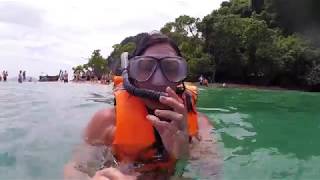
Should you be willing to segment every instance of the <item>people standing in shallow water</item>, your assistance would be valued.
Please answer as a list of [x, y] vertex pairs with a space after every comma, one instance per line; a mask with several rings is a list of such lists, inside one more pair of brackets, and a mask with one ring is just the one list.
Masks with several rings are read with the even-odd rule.
[[59, 79], [61, 82], [64, 81], [64, 75], [62, 70], [60, 70], [59, 75]]
[[3, 81], [6, 82], [7, 81], [8, 73], [7, 71], [3, 71], [2, 73], [3, 77]]
[[204, 77], [201, 75], [199, 78], [199, 82], [201, 86], [203, 83]]
[[68, 83], [68, 74], [66, 70], [65, 71], [63, 74], [64, 83]]
[[[217, 152], [210, 146], [214, 144], [210, 138], [212, 128], [207, 117], [196, 111], [196, 92], [188, 89], [184, 81], [187, 75], [187, 64], [176, 44], [166, 36], [159, 34], [152, 34], [145, 37], [137, 44], [136, 49], [127, 62], [125, 53], [122, 59], [128, 66], [124, 67], [123, 77], [114, 90], [115, 100], [115, 107], [98, 111], [93, 117], [85, 130], [84, 139], [85, 144], [71, 161], [65, 166], [65, 179], [80, 179], [85, 178], [94, 180], [103, 179], [161, 179], [168, 179], [177, 173], [176, 168], [184, 164], [190, 157], [194, 158], [206, 149], [206, 156], [202, 156], [202, 160], [197, 160], [202, 164], [206, 164], [206, 169], [210, 169], [210, 173], [217, 171], [216, 164], [212, 165], [208, 164], [207, 159], [216, 159]], [[88, 166], [88, 162], [96, 162], [97, 157], [96, 151], [92, 151], [92, 146], [106, 146], [112, 150], [113, 158], [108, 159], [109, 166], [102, 166], [106, 163], [101, 156], [102, 163], [89, 163], [97, 166]], [[197, 154], [193, 153], [196, 147], [205, 144], [205, 147], [198, 149]], [[88, 160], [83, 163], [78, 157], [84, 157]], [[205, 141], [199, 143], [201, 139]]]
[[18, 82], [21, 83], [22, 83], [23, 79], [23, 75], [21, 69], [19, 72], [18, 78]]
[[26, 81], [26, 71], [23, 71], [22, 75], [23, 77], [23, 81]]
[[207, 88], [209, 84], [208, 79], [204, 78], [203, 81], [202, 85], [207, 86]]

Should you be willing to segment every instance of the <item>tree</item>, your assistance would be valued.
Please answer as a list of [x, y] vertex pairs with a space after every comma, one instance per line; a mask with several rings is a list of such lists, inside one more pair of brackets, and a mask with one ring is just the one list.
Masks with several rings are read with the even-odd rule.
[[133, 53], [134, 50], [136, 46], [136, 43], [134, 42], [130, 42], [130, 41], [125, 44], [116, 44], [112, 46], [113, 48], [113, 50], [111, 54], [108, 58], [108, 66], [114, 74], [120, 75], [120, 57], [123, 52], [128, 52], [129, 54]]
[[83, 69], [83, 65], [79, 65], [77, 66], [72, 68], [72, 69], [74, 72], [74, 73], [78, 71], [83, 72], [84, 68]]
[[315, 90], [319, 91], [320, 89], [320, 65], [315, 65], [307, 75], [306, 78], [309, 86], [314, 87], [314, 91]]
[[209, 54], [214, 57], [216, 64], [216, 80], [256, 84], [271, 85], [296, 86], [304, 87], [310, 80], [316, 78], [305, 78], [308, 77], [314, 77], [317, 72], [314, 64], [318, 64], [320, 59], [317, 55], [319, 51], [317, 48], [313, 48], [311, 43], [307, 42], [303, 35], [292, 34], [288, 34], [286, 30], [282, 29], [282, 21], [279, 17], [279, 13], [276, 7], [279, 5], [272, 0], [256, 1], [251, 1], [252, 9], [250, 13], [245, 13], [250, 5], [249, 0], [230, 0], [232, 1], [222, 3], [221, 8], [204, 17], [198, 25], [198, 31], [200, 31], [204, 40], [204, 52]]
[[95, 75], [100, 79], [103, 74], [109, 72], [109, 70], [107, 66], [107, 62], [105, 58], [104, 59], [100, 53], [100, 50], [98, 49], [99, 50], [94, 50], [90, 58], [89, 59], [89, 63], [88, 61], [87, 67], [90, 67]]
[[204, 52], [203, 45], [204, 42], [199, 32], [197, 27], [200, 19], [192, 17], [186, 15], [182, 15], [175, 19], [175, 21], [166, 23], [160, 30], [163, 34], [165, 34], [176, 42], [183, 56], [187, 60], [189, 72], [187, 80], [192, 81], [196, 81], [201, 74], [214, 80], [215, 64], [213, 58], [208, 54]]
[[[186, 15], [182, 15], [178, 17], [172, 22], [168, 22], [162, 27], [160, 31], [168, 36], [176, 42], [183, 56], [187, 61], [189, 70], [188, 81], [194, 81], [202, 74], [218, 82], [248, 83], [259, 85], [275, 85], [287, 87], [301, 87], [307, 89], [320, 86], [319, 78], [320, 74], [319, 68], [320, 66], [320, 41], [319, 30], [320, 14], [317, 8], [320, 3], [318, 0], [293, 1], [289, 0], [231, 0], [222, 2], [220, 8], [205, 16], [202, 20]], [[92, 66], [98, 72], [107, 71], [101, 67], [103, 63], [107, 63], [113, 71], [119, 67], [120, 61], [120, 54], [126, 51], [130, 53], [134, 51], [136, 44], [148, 34], [141, 33], [134, 36], [130, 36], [126, 38], [120, 43], [113, 46], [114, 49], [108, 58], [108, 61], [103, 61], [99, 51], [95, 51], [90, 59], [89, 63], [78, 68], [86, 69]]]

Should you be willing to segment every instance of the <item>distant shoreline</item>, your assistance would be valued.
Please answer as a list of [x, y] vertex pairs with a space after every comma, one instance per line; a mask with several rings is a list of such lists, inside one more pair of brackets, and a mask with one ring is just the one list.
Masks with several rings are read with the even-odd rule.
[[[243, 84], [226, 83], [225, 82], [225, 86], [223, 86], [224, 83], [209, 83], [209, 85], [207, 86], [202, 86], [197, 82], [187, 82], [195, 85], [200, 88], [231, 88], [248, 89], [252, 89], [269, 90], [291, 90], [293, 89], [288, 89], [275, 86], [259, 86]], [[70, 82], [74, 83], [87, 84], [91, 84], [108, 85], [113, 85], [113, 82], [112, 82], [108, 84], [104, 84], [99, 81], [98, 82], [82, 81], [75, 81], [71, 80]]]
[[226, 83], [209, 83], [209, 85], [207, 86], [200, 86], [200, 84], [198, 83], [193, 83], [195, 84], [199, 87], [204, 88], [229, 88], [246, 89], [251, 89], [264, 90], [268, 90], [285, 91], [301, 91], [310, 92], [303, 89], [293, 88], [284, 88], [277, 86], [262, 86], [254, 85], [244, 84]]
[[100, 80], [98, 81], [81, 81], [69, 80], [70, 83], [74, 83], [85, 84], [91, 84], [106, 85], [113, 85], [113, 83], [112, 82], [108, 84], [103, 83], [102, 84]]
[[[251, 89], [262, 90], [266, 90], [285, 91], [295, 91], [308, 92], [312, 92], [305, 89], [293, 88], [285, 88], [277, 86], [262, 86], [245, 84], [227, 83], [209, 83], [209, 85], [207, 86], [202, 86], [198, 83], [200, 82], [188, 82], [200, 88], [211, 88], [209, 89], [218, 88], [228, 88], [247, 89]], [[68, 82], [77, 83], [83, 84], [82, 83], [86, 84], [90, 84], [109, 85], [113, 85], [113, 82], [112, 82], [108, 84], [104, 84], [99, 81], [98, 82], [82, 81], [74, 81], [72, 80]]]

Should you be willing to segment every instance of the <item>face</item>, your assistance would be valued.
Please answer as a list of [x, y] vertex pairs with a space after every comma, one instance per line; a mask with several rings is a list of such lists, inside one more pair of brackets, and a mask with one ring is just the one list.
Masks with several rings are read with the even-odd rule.
[[[148, 89], [165, 92], [166, 87], [170, 86], [174, 91], [175, 89], [178, 84], [179, 83], [174, 83], [167, 80], [161, 70], [158, 66], [154, 73], [147, 82], [136, 82], [135, 85], [140, 88]], [[150, 47], [141, 55], [144, 56], [153, 56], [158, 58], [172, 56], [177, 56], [176, 52], [169, 44], [165, 43], [160, 43], [162, 44], [157, 44]], [[153, 109], [156, 108], [166, 109], [167, 107], [164, 106], [159, 103], [146, 99], [144, 99], [144, 101], [148, 107]]]
[[[167, 80], [161, 70], [159, 66], [158, 66], [154, 73], [147, 82], [136, 82], [136, 86], [140, 88], [151, 89], [151, 90], [160, 91], [164, 92], [166, 87], [170, 86], [173, 90], [179, 84], [177, 83], [173, 83]], [[162, 44], [157, 44], [150, 47], [141, 55], [144, 56], [151, 56], [159, 58], [164, 57], [173, 56], [177, 56], [177, 54], [175, 51], [169, 44], [165, 43], [160, 43]]]

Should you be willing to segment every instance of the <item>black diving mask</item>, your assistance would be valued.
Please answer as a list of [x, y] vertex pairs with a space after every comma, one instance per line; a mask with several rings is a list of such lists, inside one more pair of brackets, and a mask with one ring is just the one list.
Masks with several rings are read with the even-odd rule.
[[121, 66], [123, 70], [122, 72], [123, 80], [123, 85], [126, 90], [131, 94], [143, 98], [147, 98], [154, 101], [159, 101], [160, 96], [166, 96], [166, 93], [159, 91], [151, 90], [149, 89], [139, 88], [132, 84], [129, 79], [129, 73], [131, 78], [139, 82], [144, 82], [149, 80], [156, 70], [159, 65], [162, 72], [168, 81], [176, 83], [179, 83], [183, 86], [178, 86], [176, 89], [177, 94], [182, 94], [185, 89], [183, 81], [187, 74], [187, 64], [185, 60], [181, 57], [173, 56], [175, 57], [165, 57], [159, 58], [148, 56], [137, 56], [129, 60], [128, 59], [128, 53], [124, 52], [121, 56]]
[[150, 56], [135, 56], [129, 60], [128, 72], [130, 77], [134, 79], [139, 82], [145, 82], [149, 80], [155, 72], [157, 68], [161, 68], [160, 69], [162, 73], [169, 82], [175, 83], [180, 82], [186, 78], [187, 74], [187, 63], [185, 59], [181, 57], [177, 56], [158, 57]]

